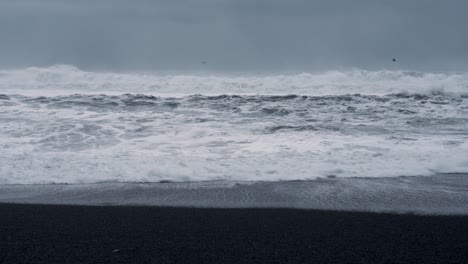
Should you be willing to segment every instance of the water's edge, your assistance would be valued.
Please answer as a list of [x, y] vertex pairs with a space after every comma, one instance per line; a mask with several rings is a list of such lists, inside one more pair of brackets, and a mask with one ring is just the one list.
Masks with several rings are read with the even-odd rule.
[[240, 208], [260, 207], [273, 208], [290, 208], [359, 211], [408, 213], [429, 214], [468, 214], [468, 174], [439, 174], [434, 176], [414, 177], [379, 178], [345, 178], [323, 179], [308, 181], [240, 183], [232, 182], [165, 183], [110, 183], [75, 185], [0, 185], [0, 203], [64, 204], [71, 205], [129, 205]]

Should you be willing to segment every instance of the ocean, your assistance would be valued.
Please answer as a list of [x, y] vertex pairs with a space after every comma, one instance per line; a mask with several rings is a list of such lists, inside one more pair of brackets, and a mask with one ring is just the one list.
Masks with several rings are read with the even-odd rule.
[[468, 173], [468, 74], [397, 71], [375, 71], [357, 70], [255, 75], [249, 74], [200, 74], [96, 72], [84, 71], [68, 64], [41, 68], [29, 68], [0, 71], [0, 184], [49, 184], [187, 182], [225, 181], [231, 182], [287, 181], [333, 178], [372, 178], [410, 176], [428, 176], [447, 173]]

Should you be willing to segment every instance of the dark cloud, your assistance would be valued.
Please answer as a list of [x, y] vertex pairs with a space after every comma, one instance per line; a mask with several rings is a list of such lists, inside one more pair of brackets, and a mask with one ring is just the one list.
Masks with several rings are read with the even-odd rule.
[[125, 70], [241, 70], [250, 71], [332, 69], [340, 67], [358, 67], [374, 69], [392, 67], [391, 59], [397, 56], [399, 66], [404, 68], [438, 70], [467, 69], [468, 49], [468, 15], [468, 0], [431, 1], [427, 0], [354, 0], [322, 0], [318, 1], [302, 0], [194, 0], [178, 1], [174, 0], [158, 1], [143, 0], [127, 1], [121, 0], [81, 1], [67, 0], [0, 0], [0, 67], [38, 66], [60, 63], [73, 64], [83, 68]]

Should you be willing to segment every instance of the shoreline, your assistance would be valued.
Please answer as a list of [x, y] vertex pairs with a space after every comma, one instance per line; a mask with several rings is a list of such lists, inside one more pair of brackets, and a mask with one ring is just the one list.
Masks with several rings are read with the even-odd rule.
[[152, 183], [111, 183], [62, 185], [58, 184], [42, 185], [0, 185], [0, 203], [38, 204], [87, 205], [105, 205], [181, 207], [212, 208], [288, 208], [345, 211], [408, 213], [427, 215], [468, 215], [468, 174], [440, 174], [432, 176], [381, 178], [337, 178], [306, 181], [238, 183], [234, 182]]

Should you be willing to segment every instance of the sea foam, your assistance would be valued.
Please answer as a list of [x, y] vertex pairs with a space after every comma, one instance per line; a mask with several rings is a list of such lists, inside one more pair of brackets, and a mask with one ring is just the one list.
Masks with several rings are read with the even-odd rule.
[[0, 71], [0, 184], [67, 183], [191, 181], [278, 181], [307, 180], [328, 177], [384, 177], [430, 175], [441, 173], [468, 173], [468, 119], [467, 74], [441, 74], [392, 71], [375, 72], [356, 70], [346, 72], [304, 73], [292, 75], [235, 76], [185, 75], [85, 72], [71, 66], [48, 67]]
[[319, 95], [364, 94], [384, 95], [394, 93], [406, 93], [437, 94], [444, 93], [458, 95], [468, 95], [468, 74], [429, 73], [406, 71], [369, 71], [356, 69], [345, 71], [331, 71], [312, 73], [284, 74], [267, 75], [205, 74], [129, 73], [94, 72], [83, 71], [71, 65], [57, 65], [49, 67], [41, 68], [34, 67], [15, 70], [6, 70], [0, 71], [0, 92], [5, 93], [11, 93], [37, 95], [51, 95], [81, 93], [135, 93], [165, 96], [175, 96], [199, 94], [209, 95], [230, 94], [244, 94], [284, 95], [289, 94], [321, 96]]

